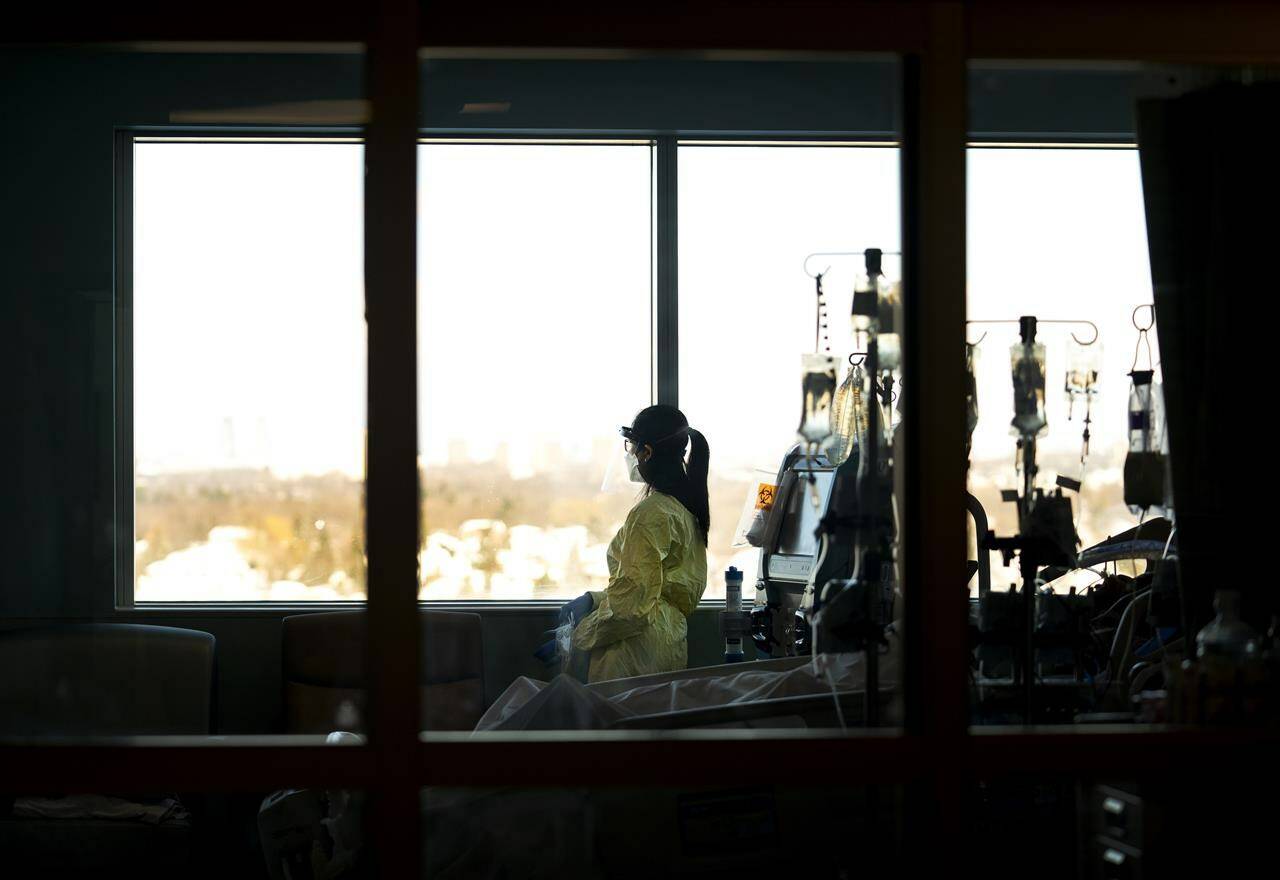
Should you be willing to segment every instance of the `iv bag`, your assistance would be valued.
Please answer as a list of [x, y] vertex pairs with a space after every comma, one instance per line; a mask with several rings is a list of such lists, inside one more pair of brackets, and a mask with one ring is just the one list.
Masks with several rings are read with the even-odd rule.
[[831, 410], [837, 383], [836, 375], [837, 361], [832, 355], [815, 353], [802, 355], [802, 394], [803, 400], [802, 417], [798, 431], [801, 441], [810, 444], [822, 444], [832, 436]]
[[832, 428], [833, 438], [829, 459], [834, 466], [844, 462], [863, 440], [867, 429], [867, 413], [865, 401], [865, 372], [859, 364], [851, 367], [845, 379], [836, 392], [832, 413]]
[[901, 282], [888, 282], [883, 275], [877, 277], [878, 312], [879, 330], [882, 337], [888, 333], [898, 333], [899, 313], [901, 309]]
[[1011, 432], [1014, 436], [1033, 437], [1043, 436], [1047, 431], [1047, 419], [1045, 411], [1045, 347], [1039, 343], [1019, 343], [1014, 344], [1011, 350], [1012, 377], [1014, 394], [1014, 417], [1011, 423]]
[[901, 341], [899, 335], [895, 333], [879, 332], [876, 337], [878, 365], [879, 369], [885, 371], [895, 371], [901, 368]]
[[855, 333], [876, 330], [882, 333], [895, 333], [898, 329], [901, 300], [901, 282], [890, 283], [884, 276], [881, 270], [882, 252], [878, 249], [869, 249], [865, 252], [866, 260], [865, 270], [856, 277], [852, 301], [851, 324]]
[[967, 449], [971, 448], [973, 431], [977, 428], [979, 416], [976, 376], [976, 363], [978, 359], [978, 351], [977, 346], [966, 344], [965, 349], [965, 393], [966, 413]]
[[903, 380], [900, 376], [897, 381], [897, 395], [894, 410], [896, 414], [896, 420], [893, 426], [893, 430], [895, 434], [901, 427], [905, 413], [904, 403], [905, 395], [904, 384]]
[[1132, 514], [1157, 511], [1165, 502], [1164, 410], [1161, 386], [1153, 382], [1153, 371], [1136, 371], [1130, 372], [1131, 382], [1128, 416], [1129, 426], [1129, 448], [1124, 467], [1124, 499]]
[[1128, 416], [1129, 428], [1129, 448], [1131, 452], [1161, 452], [1163, 441], [1164, 423], [1163, 399], [1161, 386], [1153, 382], [1154, 371], [1131, 371], [1131, 385]]
[[876, 325], [879, 315], [879, 275], [859, 273], [855, 282], [852, 300], [851, 325], [855, 333], [870, 330]]
[[1068, 362], [1064, 390], [1068, 404], [1068, 420], [1073, 417], [1077, 399], [1083, 399], [1087, 404], [1098, 394], [1098, 365], [1101, 358], [1101, 345], [1096, 342], [1088, 347], [1073, 343], [1068, 351]]

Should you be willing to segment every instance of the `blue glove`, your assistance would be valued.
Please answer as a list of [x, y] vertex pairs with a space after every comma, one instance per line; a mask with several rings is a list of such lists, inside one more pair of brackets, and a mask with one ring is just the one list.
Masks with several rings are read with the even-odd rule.
[[534, 657], [545, 664], [552, 664], [556, 658], [556, 644], [554, 638], [542, 644], [534, 653]]
[[558, 623], [562, 625], [568, 622], [572, 618], [575, 626], [583, 620], [594, 609], [594, 602], [590, 593], [584, 593], [583, 595], [563, 605], [560, 610]]

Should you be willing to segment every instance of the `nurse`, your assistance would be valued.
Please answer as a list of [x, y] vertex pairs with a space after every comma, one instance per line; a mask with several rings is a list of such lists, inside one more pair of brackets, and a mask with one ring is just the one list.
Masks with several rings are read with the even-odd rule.
[[707, 578], [706, 546], [709, 527], [708, 474], [709, 447], [702, 433], [690, 427], [686, 418], [675, 406], [657, 405], [641, 411], [630, 426], [621, 428], [632, 482], [644, 484], [643, 494], [608, 547], [609, 584], [605, 590], [587, 593], [562, 607], [561, 622], [571, 617], [577, 622], [572, 645], [590, 655], [589, 682], [685, 669], [687, 662], [687, 621], [705, 590]]

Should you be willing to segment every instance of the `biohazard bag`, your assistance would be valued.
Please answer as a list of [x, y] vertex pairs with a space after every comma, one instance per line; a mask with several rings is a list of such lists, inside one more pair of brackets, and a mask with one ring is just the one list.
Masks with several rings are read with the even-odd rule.
[[776, 476], [771, 472], [757, 469], [747, 493], [732, 547], [762, 547], [769, 519], [772, 513], [777, 494]]

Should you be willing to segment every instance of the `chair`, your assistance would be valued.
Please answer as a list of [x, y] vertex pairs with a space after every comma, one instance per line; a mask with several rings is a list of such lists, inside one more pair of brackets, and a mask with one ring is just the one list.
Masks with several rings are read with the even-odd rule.
[[0, 632], [0, 737], [87, 737], [147, 735], [208, 735], [211, 731], [216, 641], [209, 633], [170, 627], [133, 624], [74, 624]]
[[[326, 733], [338, 729], [358, 731], [364, 730], [366, 628], [363, 610], [294, 615], [284, 618], [282, 635], [285, 723], [289, 733]], [[419, 666], [421, 727], [425, 730], [472, 730], [485, 709], [481, 618], [478, 614], [420, 610], [422, 657]]]
[[[53, 626], [0, 632], [0, 736], [26, 738], [209, 734], [212, 728], [216, 641], [206, 632], [150, 625], [97, 623]], [[190, 864], [192, 828], [188, 821], [155, 824], [97, 817], [90, 811], [64, 818], [24, 818], [7, 815], [0, 819], [0, 850], [7, 865], [28, 866], [42, 876], [129, 871], [137, 876], [185, 870]]]

